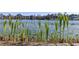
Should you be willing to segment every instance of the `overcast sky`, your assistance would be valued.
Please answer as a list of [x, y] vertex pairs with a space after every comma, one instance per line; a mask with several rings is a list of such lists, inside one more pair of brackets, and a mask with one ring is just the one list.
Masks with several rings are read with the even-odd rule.
[[79, 4], [78, 6], [79, 2], [79, 0], [0, 0], [0, 12], [62, 12], [75, 13], [79, 13], [79, 6], [78, 8]]

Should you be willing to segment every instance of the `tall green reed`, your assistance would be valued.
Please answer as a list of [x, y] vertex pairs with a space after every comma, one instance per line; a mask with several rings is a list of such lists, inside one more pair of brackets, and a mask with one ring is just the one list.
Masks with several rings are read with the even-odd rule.
[[37, 40], [41, 41], [42, 39], [43, 33], [41, 25], [42, 26], [40, 19], [38, 22], [38, 29], [37, 36]]
[[55, 39], [58, 39], [58, 16], [55, 23]]
[[45, 22], [45, 27], [46, 33], [45, 31], [46, 35], [46, 40], [48, 40], [49, 34], [49, 26], [48, 22]]
[[67, 30], [67, 41], [68, 39], [69, 28], [68, 30], [69, 23], [69, 16], [67, 14], [66, 18]]
[[[64, 14], [60, 14], [62, 15], [59, 15], [59, 19], [60, 29], [60, 39], [62, 39], [62, 29], [63, 29], [63, 39], [65, 39], [64, 34], [66, 26], [67, 26], [67, 32], [68, 30], [68, 26], [69, 20], [68, 15]], [[62, 27], [63, 27], [63, 28], [62, 28]]]
[[64, 37], [64, 30], [66, 26], [67, 30], [67, 39], [65, 40], [68, 40], [68, 30], [69, 32], [68, 27], [69, 23], [69, 19], [68, 15], [64, 14], [63, 19], [63, 39]]
[[63, 19], [62, 15], [58, 15], [59, 20], [60, 32], [60, 39], [62, 39], [62, 35], [61, 37], [62, 33], [62, 23]]
[[5, 19], [3, 23], [3, 28], [4, 26], [3, 30], [4, 28], [4, 34], [6, 32], [7, 20]]
[[64, 33], [66, 25], [66, 17], [64, 13], [63, 18], [63, 40], [64, 38]]

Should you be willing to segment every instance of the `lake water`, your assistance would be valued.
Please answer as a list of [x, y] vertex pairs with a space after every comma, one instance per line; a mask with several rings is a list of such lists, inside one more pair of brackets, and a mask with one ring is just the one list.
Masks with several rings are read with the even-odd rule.
[[[70, 20], [69, 22], [68, 31], [66, 27], [65, 29], [65, 33], [66, 35], [67, 31], [69, 32], [68, 35], [69, 35], [73, 34], [71, 35], [76, 36], [78, 33], [79, 35], [79, 21], [77, 20]], [[28, 23], [28, 25], [25, 25], [25, 29], [26, 28], [28, 27], [32, 32], [37, 32], [38, 30], [38, 24], [39, 20], [19, 20], [19, 22]], [[49, 34], [53, 32], [55, 32], [55, 27], [54, 23], [55, 25], [55, 20], [40, 20], [42, 25], [42, 29], [44, 29], [44, 25], [46, 21], [48, 22], [49, 26], [50, 29]], [[4, 20], [0, 20], [0, 32], [3, 32], [3, 24]], [[13, 20], [14, 23], [16, 20]], [[8, 21], [8, 20], [7, 19], [7, 21]], [[59, 33], [59, 30], [58, 31]]]

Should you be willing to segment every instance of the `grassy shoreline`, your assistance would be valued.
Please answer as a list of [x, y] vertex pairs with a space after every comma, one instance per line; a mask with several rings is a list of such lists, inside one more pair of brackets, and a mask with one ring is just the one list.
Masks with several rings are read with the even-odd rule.
[[[79, 33], [77, 36], [76, 34], [76, 39], [74, 39], [73, 35], [73, 33], [71, 37], [69, 37], [69, 30], [68, 32], [69, 28], [68, 30], [69, 24], [69, 16], [66, 14], [62, 14], [64, 15], [60, 14], [56, 19], [55, 23], [54, 24], [54, 28], [55, 26], [54, 31], [55, 32], [50, 33], [50, 34], [49, 36], [50, 29], [48, 21], [45, 21], [44, 25], [43, 26], [40, 20], [39, 20], [37, 24], [38, 28], [37, 26], [38, 29], [36, 33], [36, 31], [33, 33], [31, 29], [28, 28], [30, 27], [28, 27], [30, 23], [25, 22], [27, 23], [19, 22], [19, 20], [16, 20], [14, 23], [11, 18], [12, 17], [9, 17], [9, 21], [8, 22], [5, 18], [4, 20], [3, 24], [2, 22], [3, 28], [2, 26], [3, 30], [0, 34], [0, 41], [2, 41], [6, 42], [6, 45], [10, 43], [12, 46], [12, 44], [15, 45], [17, 44], [22, 45], [29, 45], [33, 42], [34, 42], [33, 45], [37, 43], [38, 45], [42, 45], [50, 43], [52, 44], [56, 44], [55, 45], [59, 43], [59, 44], [62, 43], [67, 43], [71, 45], [72, 47], [73, 45], [73, 43], [79, 43], [79, 38], [78, 40], [79, 36]], [[64, 35], [65, 31], [65, 28], [67, 28], [67, 33], [68, 34]], [[43, 42], [42, 43], [42, 44], [39, 43]], [[58, 31], [59, 29], [59, 33]]]

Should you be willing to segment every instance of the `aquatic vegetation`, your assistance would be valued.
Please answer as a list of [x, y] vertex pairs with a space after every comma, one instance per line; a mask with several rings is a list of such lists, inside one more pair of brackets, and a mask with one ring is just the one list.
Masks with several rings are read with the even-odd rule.
[[41, 21], [38, 22], [38, 27], [39, 27], [37, 35], [37, 39], [41, 41], [42, 40], [43, 32], [41, 27], [42, 25], [41, 26]]
[[62, 30], [62, 26], [63, 16], [60, 14], [58, 17], [59, 21], [60, 31], [60, 39], [62, 39], [61, 36]]
[[57, 40], [58, 38], [58, 16], [55, 23], [55, 33]]
[[48, 40], [49, 32], [49, 27], [48, 22], [45, 22], [45, 26], [46, 32], [45, 31], [46, 35], [46, 40]]
[[[6, 37], [2, 38], [6, 40], [12, 40], [10, 41], [16, 42], [25, 43], [23, 42], [28, 43], [32, 41], [39, 42], [51, 42], [56, 44], [57, 43], [70, 43], [68, 44], [73, 45], [73, 42], [79, 42], [79, 41], [78, 37], [79, 39], [79, 35], [76, 35], [76, 38], [77, 40], [74, 40], [73, 32], [71, 35], [73, 36], [69, 37], [69, 31], [68, 33], [69, 29], [69, 16], [66, 14], [59, 14], [56, 18], [54, 23], [52, 25], [52, 29], [54, 29], [54, 32], [50, 32], [51, 29], [50, 28], [49, 20], [46, 20], [46, 21], [42, 23], [42, 20], [40, 20], [36, 23], [38, 24], [33, 23], [29, 21], [30, 22], [22, 22], [17, 19], [16, 20], [12, 20], [11, 16], [10, 18], [9, 16], [9, 20], [4, 19], [3, 26], [3, 30], [4, 34], [7, 34]], [[33, 32], [32, 30], [34, 30], [35, 29], [37, 30]], [[52, 22], [51, 20], [50, 24]], [[32, 24], [31, 25], [31, 26], [28, 25]], [[66, 32], [65, 30], [66, 28]], [[34, 27], [31, 27], [32, 26]], [[35, 27], [36, 26], [38, 27]]]
[[6, 32], [6, 28], [7, 22], [5, 19], [3, 23], [4, 31], [5, 32]]

